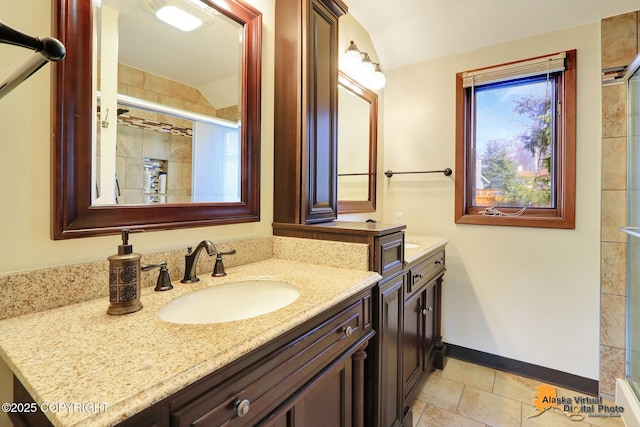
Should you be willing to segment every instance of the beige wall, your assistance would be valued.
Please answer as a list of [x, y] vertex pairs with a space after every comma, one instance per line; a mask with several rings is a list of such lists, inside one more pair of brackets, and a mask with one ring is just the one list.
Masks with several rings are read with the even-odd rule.
[[[0, 210], [0, 274], [37, 268], [103, 259], [114, 253], [119, 239], [115, 236], [76, 239], [68, 241], [52, 241], [50, 237], [51, 183], [50, 179], [51, 123], [50, 95], [51, 91], [50, 73], [51, 65], [47, 65], [0, 101], [0, 158], [5, 160], [0, 172], [4, 201]], [[247, 0], [263, 14], [263, 78], [262, 101], [261, 222], [247, 224], [151, 232], [135, 235], [132, 240], [135, 250], [141, 253], [186, 247], [206, 238], [216, 242], [267, 235], [271, 235], [273, 188], [273, 110], [274, 0]], [[3, 12], [2, 21], [28, 34], [46, 36], [51, 34], [50, 0], [30, 0], [21, 3], [19, 9], [11, 0], [0, 0], [0, 8]], [[0, 81], [4, 79], [28, 58], [33, 52], [7, 45], [0, 45]]]
[[392, 70], [388, 74], [388, 83], [385, 89], [385, 141], [384, 156], [385, 168], [396, 170], [422, 170], [455, 167], [455, 73], [462, 71], [577, 48], [578, 66], [577, 150], [577, 206], [575, 230], [562, 230], [464, 225], [454, 224], [454, 183], [461, 173], [457, 171], [449, 178], [442, 175], [410, 175], [394, 177], [384, 184], [384, 220], [393, 223], [397, 211], [404, 211], [408, 233], [448, 236], [452, 239], [447, 248], [447, 273], [444, 287], [443, 330], [444, 340], [450, 343], [542, 366], [597, 380], [599, 376], [600, 176], [601, 135], [600, 116], [600, 27], [598, 22], [573, 29], [515, 41], [462, 54]]

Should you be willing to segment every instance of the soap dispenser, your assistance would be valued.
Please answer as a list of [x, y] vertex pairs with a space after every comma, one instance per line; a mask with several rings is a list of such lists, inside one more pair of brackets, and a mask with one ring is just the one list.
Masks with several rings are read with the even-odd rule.
[[122, 244], [118, 246], [118, 253], [109, 257], [109, 293], [110, 305], [106, 314], [115, 315], [122, 315], [138, 311], [142, 308], [142, 304], [140, 300], [140, 283], [141, 267], [140, 263], [141, 255], [133, 252], [133, 246], [128, 242], [130, 230], [124, 228], [121, 233], [122, 239]]

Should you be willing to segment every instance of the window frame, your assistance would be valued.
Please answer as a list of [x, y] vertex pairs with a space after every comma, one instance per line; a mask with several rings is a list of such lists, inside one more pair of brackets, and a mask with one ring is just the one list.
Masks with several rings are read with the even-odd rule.
[[[455, 224], [464, 224], [530, 227], [568, 229], [575, 229], [576, 153], [576, 50], [565, 51], [565, 69], [558, 78], [558, 99], [560, 103], [559, 114], [556, 121], [556, 165], [554, 175], [556, 197], [555, 208], [528, 208], [518, 216], [508, 216], [520, 210], [516, 207], [498, 207], [506, 216], [490, 216], [480, 214], [487, 207], [477, 207], [471, 206], [473, 184], [472, 139], [471, 141], [472, 130], [470, 125], [471, 101], [470, 91], [463, 87], [463, 72], [456, 73], [456, 169], [455, 196]], [[550, 56], [547, 55], [469, 71], [477, 71], [516, 64]]]

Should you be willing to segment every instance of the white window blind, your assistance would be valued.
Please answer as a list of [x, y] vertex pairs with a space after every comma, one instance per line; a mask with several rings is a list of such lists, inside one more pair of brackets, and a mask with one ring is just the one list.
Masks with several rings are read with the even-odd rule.
[[564, 71], [566, 54], [564, 52], [556, 54], [520, 62], [477, 70], [464, 72], [462, 75], [464, 88], [484, 85], [506, 81], [518, 78], [523, 78], [557, 72]]

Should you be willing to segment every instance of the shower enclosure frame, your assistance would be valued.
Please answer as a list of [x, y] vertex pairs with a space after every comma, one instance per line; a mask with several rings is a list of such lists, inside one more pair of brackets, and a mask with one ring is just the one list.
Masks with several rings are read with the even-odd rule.
[[627, 225], [619, 229], [627, 234], [626, 286], [625, 365], [625, 378], [616, 380], [616, 402], [621, 404], [626, 410], [622, 417], [628, 425], [640, 425], [640, 55], [638, 55], [627, 69], [626, 73], [617, 81], [625, 84], [627, 97]]

